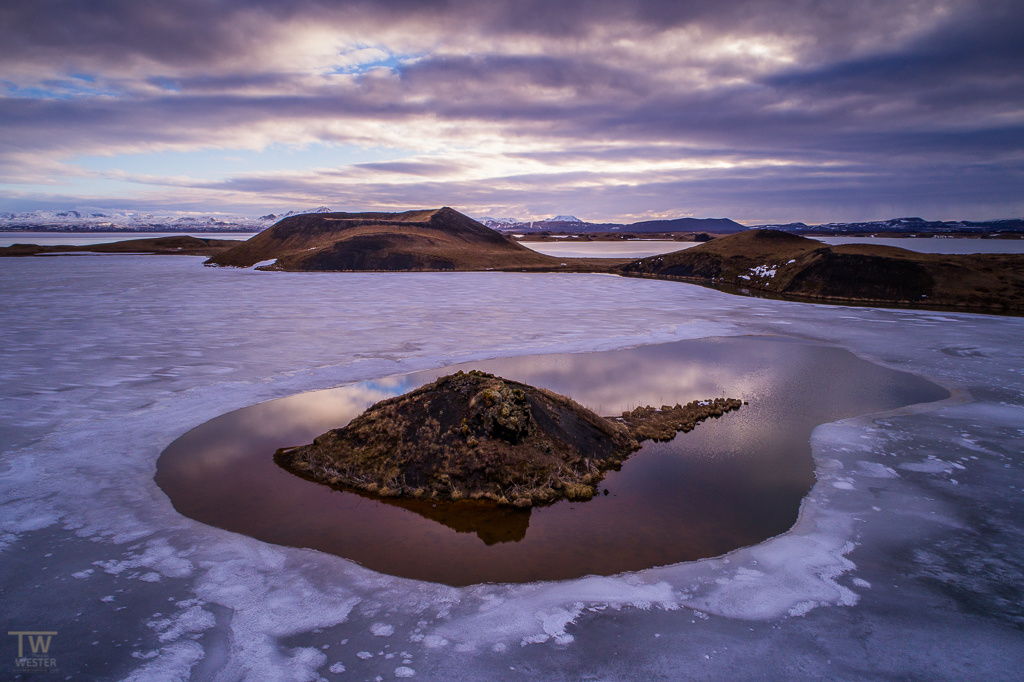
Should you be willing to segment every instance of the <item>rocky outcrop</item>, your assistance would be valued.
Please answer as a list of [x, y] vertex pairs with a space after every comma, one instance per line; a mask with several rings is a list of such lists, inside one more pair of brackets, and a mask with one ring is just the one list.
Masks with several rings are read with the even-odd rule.
[[669, 439], [679, 430], [690, 430], [701, 420], [738, 408], [743, 403], [734, 399], [699, 400], [682, 407], [639, 408], [614, 419], [605, 419], [565, 396], [473, 370], [447, 376], [407, 394], [377, 403], [344, 427], [327, 432], [308, 445], [278, 450], [274, 460], [293, 473], [321, 482], [390, 498], [449, 500], [474, 499], [526, 507], [562, 499], [590, 499], [607, 470], [617, 468], [646, 438]]

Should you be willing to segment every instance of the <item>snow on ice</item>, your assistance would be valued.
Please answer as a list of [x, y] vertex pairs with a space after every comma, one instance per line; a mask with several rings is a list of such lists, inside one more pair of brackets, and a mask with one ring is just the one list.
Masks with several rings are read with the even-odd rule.
[[[0, 265], [0, 342], [0, 577], [7, 630], [38, 628], [58, 630], [54, 648], [62, 671], [116, 679], [308, 680], [325, 679], [477, 679], [826, 678], [1004, 679], [1016, 675], [1023, 657], [1024, 521], [1020, 440], [1024, 421], [1024, 322], [1020, 318], [802, 304], [733, 296], [686, 284], [590, 275], [494, 273], [426, 274], [297, 274], [203, 268], [199, 259], [120, 256], [111, 258], [7, 259]], [[613, 576], [543, 583], [455, 588], [383, 576], [338, 557], [268, 544], [194, 522], [178, 514], [152, 479], [160, 451], [180, 434], [227, 411], [297, 392], [472, 360], [526, 354], [594, 351], [700, 337], [767, 334], [844, 347], [873, 362], [926, 376], [954, 393], [947, 401], [821, 425], [811, 434], [818, 479], [790, 532], [722, 557]]]

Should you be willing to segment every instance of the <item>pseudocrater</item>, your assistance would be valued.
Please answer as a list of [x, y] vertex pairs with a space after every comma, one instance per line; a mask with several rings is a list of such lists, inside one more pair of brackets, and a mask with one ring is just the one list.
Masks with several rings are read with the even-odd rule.
[[[383, 573], [459, 586], [484, 582], [521, 582], [613, 574], [720, 555], [783, 533], [795, 523], [801, 502], [815, 480], [809, 433], [820, 423], [948, 398], [948, 391], [922, 378], [863, 361], [845, 350], [771, 336], [688, 341], [607, 352], [522, 357], [479, 362], [306, 393], [234, 411], [193, 429], [170, 445], [158, 460], [156, 480], [180, 513], [202, 522], [272, 543], [327, 551]], [[648, 405], [681, 407], [657, 412], [639, 409]], [[597, 415], [635, 414], [633, 422]]]
[[379, 402], [345, 426], [320, 435], [309, 445], [278, 449], [274, 459], [284, 468], [312, 480], [379, 496], [453, 502], [468, 498], [524, 508], [561, 499], [590, 500], [608, 469], [617, 469], [644, 439], [671, 440], [678, 431], [691, 431], [698, 422], [740, 408], [742, 400], [717, 398], [658, 408], [643, 406], [607, 420], [565, 396], [475, 370], [459, 371], [403, 395]]

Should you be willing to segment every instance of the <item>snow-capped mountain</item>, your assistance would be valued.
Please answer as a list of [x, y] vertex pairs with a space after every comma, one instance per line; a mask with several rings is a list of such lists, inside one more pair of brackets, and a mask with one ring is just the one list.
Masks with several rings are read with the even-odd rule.
[[583, 221], [574, 216], [570, 215], [558, 215], [552, 218], [543, 219], [537, 222], [544, 223], [556, 222], [561, 223], [583, 223]]
[[572, 215], [560, 215], [536, 221], [523, 221], [510, 217], [502, 218], [484, 217], [477, 220], [491, 229], [506, 231], [513, 230], [538, 230], [553, 229], [564, 230], [587, 225], [588, 223]]
[[0, 212], [0, 230], [17, 231], [37, 230], [50, 231], [227, 231], [258, 232], [289, 216], [310, 213], [330, 213], [331, 209], [321, 206], [314, 209], [291, 211], [279, 214], [271, 213], [257, 217], [229, 214], [195, 214], [179, 212], [162, 213], [126, 210], [105, 211], [101, 210], [72, 210], [60, 211], [42, 210], [18, 213]]
[[797, 223], [762, 225], [757, 227], [776, 229], [797, 233], [806, 232], [820, 232], [840, 234], [853, 233], [949, 233], [990, 233], [999, 232], [1018, 233], [1024, 231], [1024, 218], [981, 221], [958, 220], [954, 221], [936, 221], [926, 220], [919, 217], [905, 217], [885, 220], [863, 222], [814, 224]]
[[518, 218], [506, 217], [502, 218], [488, 217], [483, 217], [478, 219], [479, 222], [492, 229], [498, 230], [507, 229], [512, 229], [517, 225], [523, 224]]
[[571, 215], [559, 215], [535, 221], [524, 221], [514, 218], [502, 218], [484, 217], [477, 220], [491, 229], [507, 232], [550, 231], [559, 232], [572, 232], [603, 231], [621, 228], [620, 224], [590, 223]]

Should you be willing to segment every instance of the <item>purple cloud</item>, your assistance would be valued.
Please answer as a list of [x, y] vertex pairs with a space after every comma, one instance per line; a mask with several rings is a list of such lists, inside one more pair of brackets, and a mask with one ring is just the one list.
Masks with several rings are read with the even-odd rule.
[[[562, 211], [607, 220], [669, 213], [729, 216], [749, 220], [842, 220], [915, 213], [937, 218], [990, 218], [1024, 214], [1020, 188], [1024, 169], [1023, 6], [1016, 2], [608, 2], [309, 2], [65, 2], [10, 2], [0, 12], [0, 57], [5, 65], [0, 106], [0, 205], [72, 197], [95, 203], [125, 191], [124, 202], [261, 207], [325, 202], [338, 209], [453, 204], [475, 213], [496, 211], [528, 216]], [[80, 155], [289, 146], [297, 150], [320, 142], [399, 151], [402, 158], [278, 172], [245, 172], [230, 176], [169, 177], [156, 162], [151, 172], [101, 175], [75, 164]]]

